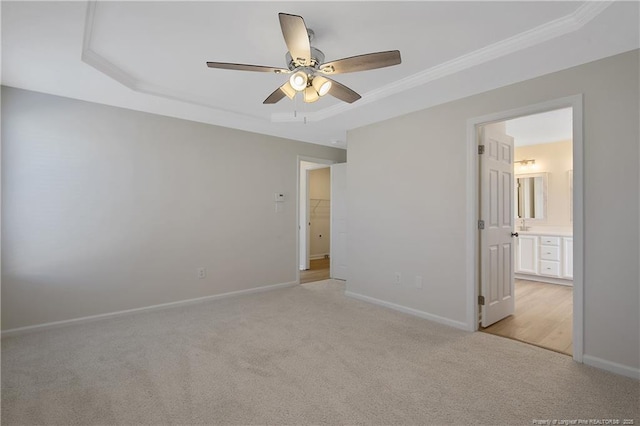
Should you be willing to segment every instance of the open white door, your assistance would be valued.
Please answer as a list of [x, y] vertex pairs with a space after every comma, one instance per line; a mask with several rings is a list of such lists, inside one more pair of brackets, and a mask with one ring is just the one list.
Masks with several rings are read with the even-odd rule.
[[305, 172], [305, 182], [306, 186], [305, 191], [305, 207], [304, 228], [302, 228], [301, 232], [304, 232], [304, 241], [305, 245], [304, 254], [304, 260], [305, 270], [309, 270], [310, 268], [311, 239], [311, 232], [310, 210], [311, 210], [310, 203], [310, 169], [306, 169]]
[[481, 130], [480, 169], [480, 220], [484, 222], [484, 229], [480, 226], [480, 279], [481, 299], [484, 298], [484, 303], [481, 302], [481, 325], [486, 327], [514, 313], [515, 306], [514, 289], [514, 248], [513, 237], [514, 211], [514, 194], [513, 157], [514, 147], [513, 138], [504, 133], [504, 126], [499, 123], [484, 126]]
[[347, 163], [331, 165], [331, 214], [330, 251], [331, 255], [330, 266], [330, 276], [334, 279], [347, 280], [347, 209], [346, 205], [347, 199], [347, 177], [346, 175]]

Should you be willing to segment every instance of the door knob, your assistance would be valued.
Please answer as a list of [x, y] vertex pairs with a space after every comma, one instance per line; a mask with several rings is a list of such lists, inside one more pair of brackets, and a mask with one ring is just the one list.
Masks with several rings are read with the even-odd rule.
[[511, 236], [514, 237], [519, 237], [519, 236], [518, 232], [513, 233], [512, 231]]

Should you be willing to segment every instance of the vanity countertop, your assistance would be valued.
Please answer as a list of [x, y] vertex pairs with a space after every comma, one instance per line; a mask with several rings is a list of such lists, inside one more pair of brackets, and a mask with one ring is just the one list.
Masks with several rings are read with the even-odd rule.
[[520, 231], [517, 226], [515, 231], [522, 235], [536, 235], [553, 236], [568, 237], [572, 237], [574, 233], [570, 230], [562, 229], [543, 229], [541, 228], [528, 230], [526, 231]]

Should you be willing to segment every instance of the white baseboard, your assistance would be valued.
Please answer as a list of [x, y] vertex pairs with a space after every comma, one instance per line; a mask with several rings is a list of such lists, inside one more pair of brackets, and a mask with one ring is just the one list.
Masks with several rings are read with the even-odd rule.
[[552, 284], [562, 285], [567, 286], [573, 286], [573, 282], [571, 279], [567, 279], [550, 277], [539, 275], [532, 275], [521, 273], [515, 273], [514, 276], [516, 279], [520, 279], [541, 282]]
[[309, 259], [312, 260], [324, 259], [325, 257], [330, 255], [330, 253], [326, 253], [322, 254], [310, 255]]
[[463, 330], [468, 331], [469, 327], [468, 324], [422, 311], [393, 303], [352, 292], [345, 291], [346, 296], [395, 310], [429, 320]]
[[16, 328], [2, 331], [0, 335], [2, 338], [11, 336], [15, 336], [38, 331], [61, 327], [68, 325], [84, 323], [142, 312], [164, 309], [168, 308], [200, 303], [213, 300], [237, 296], [268, 291], [284, 288], [291, 287], [298, 285], [297, 281], [276, 284], [212, 295], [166, 303], [131, 309], [65, 320], [46, 323]]
[[583, 357], [583, 363], [590, 366], [605, 370], [610, 372], [628, 377], [635, 379], [640, 380], [640, 369], [628, 366], [605, 360], [585, 354]]

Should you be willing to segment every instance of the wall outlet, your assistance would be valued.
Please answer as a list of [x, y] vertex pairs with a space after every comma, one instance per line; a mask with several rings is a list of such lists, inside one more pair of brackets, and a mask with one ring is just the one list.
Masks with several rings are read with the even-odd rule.
[[419, 276], [419, 275], [415, 277], [415, 287], [418, 289], [422, 289], [423, 287], [423, 280], [422, 276]]
[[398, 285], [401, 284], [402, 274], [400, 272], [396, 272], [394, 276], [394, 283]]
[[206, 276], [206, 269], [203, 267], [201, 267], [197, 269], [197, 275], [199, 279], [204, 279]]

